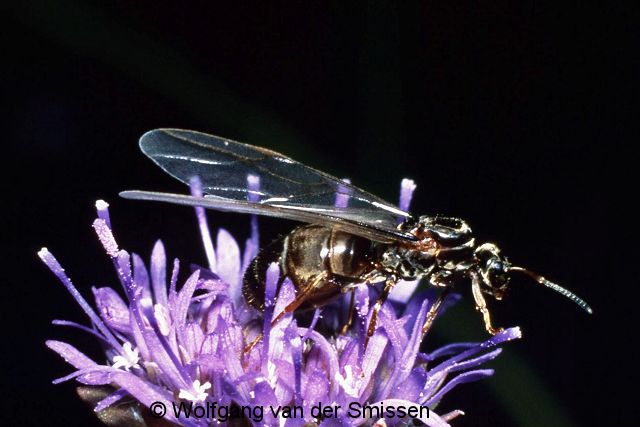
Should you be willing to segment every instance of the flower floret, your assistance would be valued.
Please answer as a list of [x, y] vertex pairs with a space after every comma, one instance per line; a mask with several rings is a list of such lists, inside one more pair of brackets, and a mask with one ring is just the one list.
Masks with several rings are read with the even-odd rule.
[[[126, 395], [139, 403], [138, 411], [145, 411], [155, 402], [163, 402], [169, 407], [180, 400], [222, 406], [241, 405], [265, 408], [263, 420], [249, 419], [254, 425], [280, 425], [281, 421], [266, 409], [297, 404], [305, 410], [296, 417], [301, 423], [356, 425], [364, 424], [393, 425], [407, 420], [388, 418], [381, 420], [350, 416], [344, 411], [328, 418], [319, 417], [310, 410], [317, 404], [347, 407], [354, 402], [364, 405], [374, 402], [432, 408], [456, 385], [490, 376], [494, 371], [478, 367], [500, 354], [499, 344], [521, 337], [519, 328], [508, 329], [482, 343], [457, 343], [426, 353], [420, 351], [425, 336], [421, 327], [437, 294], [431, 291], [402, 295], [406, 303], [385, 303], [379, 313], [378, 328], [365, 346], [367, 320], [371, 315], [371, 286], [362, 285], [356, 289], [356, 311], [358, 319], [346, 334], [318, 332], [324, 316], [318, 308], [309, 324], [291, 313], [279, 316], [296, 297], [296, 287], [288, 278], [280, 283], [280, 270], [277, 264], [270, 265], [265, 278], [265, 311], [260, 313], [245, 303], [240, 292], [243, 273], [258, 247], [256, 222], [243, 254], [231, 233], [219, 230], [215, 246], [209, 234], [204, 211], [196, 210], [209, 267], [193, 266], [188, 278], [179, 286], [180, 262], [167, 263], [164, 245], [159, 242], [154, 246], [148, 268], [142, 258], [119, 248], [113, 233], [107, 204], [99, 200], [94, 229], [116, 269], [124, 297], [112, 287], [93, 288], [96, 310], [86, 301], [50, 252], [42, 248], [39, 255], [81, 306], [91, 323], [91, 329], [66, 320], [55, 323], [85, 330], [96, 336], [105, 347], [110, 364], [99, 364], [71, 345], [58, 341], [47, 341], [47, 346], [62, 356], [76, 370], [55, 383], [74, 379], [87, 386], [113, 386], [113, 393], [96, 404], [96, 410], [107, 410]], [[165, 419], [177, 425], [196, 426], [215, 424], [219, 419], [195, 420], [184, 415], [167, 413]], [[461, 411], [440, 416], [434, 413], [421, 420], [427, 425], [444, 426]], [[407, 180], [402, 187], [401, 208], [407, 209], [415, 184]], [[195, 181], [194, 195], [200, 194]]]

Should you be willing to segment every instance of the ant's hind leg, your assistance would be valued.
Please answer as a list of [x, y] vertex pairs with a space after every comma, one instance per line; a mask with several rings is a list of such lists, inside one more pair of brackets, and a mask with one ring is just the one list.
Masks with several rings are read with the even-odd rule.
[[291, 313], [301, 306], [306, 300], [312, 292], [316, 290], [319, 285], [328, 278], [328, 272], [323, 272], [314, 278], [314, 280], [306, 285], [302, 288], [297, 291], [295, 299], [285, 307], [283, 311], [278, 314], [272, 321], [272, 326], [276, 325], [286, 314]]
[[384, 287], [380, 295], [373, 308], [370, 321], [368, 326], [367, 333], [364, 344], [364, 349], [366, 350], [369, 340], [375, 332], [377, 321], [378, 313], [382, 306], [386, 300], [391, 290], [397, 282], [397, 278], [389, 278], [385, 283]]
[[352, 324], [355, 311], [355, 287], [351, 292], [350, 299], [348, 315], [347, 320], [340, 330], [340, 335], [345, 335]]

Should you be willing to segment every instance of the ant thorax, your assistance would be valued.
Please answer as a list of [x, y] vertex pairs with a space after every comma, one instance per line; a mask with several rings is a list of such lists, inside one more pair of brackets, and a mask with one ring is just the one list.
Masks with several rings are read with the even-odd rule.
[[475, 244], [471, 229], [466, 222], [458, 218], [438, 216], [421, 216], [417, 220], [407, 221], [399, 226], [401, 230], [409, 232], [419, 239], [413, 244], [396, 244], [387, 246], [381, 256], [381, 263], [383, 268], [396, 274], [406, 280], [412, 280], [436, 274], [452, 273], [459, 270], [464, 266], [468, 266], [469, 261], [472, 257]]
[[382, 254], [380, 263], [383, 270], [392, 272], [405, 280], [415, 280], [429, 275], [433, 270], [436, 264], [436, 259], [433, 253], [426, 251], [418, 250], [405, 246], [393, 245], [387, 246]]

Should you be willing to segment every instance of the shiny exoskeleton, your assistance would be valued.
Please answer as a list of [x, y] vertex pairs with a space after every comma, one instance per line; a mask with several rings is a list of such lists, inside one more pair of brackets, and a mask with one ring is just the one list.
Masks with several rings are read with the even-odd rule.
[[332, 228], [316, 225], [300, 226], [283, 238], [277, 240], [260, 252], [245, 273], [243, 291], [246, 300], [255, 308], [263, 311], [264, 303], [266, 270], [273, 261], [279, 263], [282, 275], [290, 278], [298, 291], [295, 305], [288, 310], [320, 307], [360, 283], [365, 282], [370, 284], [385, 281], [387, 292], [399, 279], [410, 280], [428, 278], [430, 284], [438, 287], [449, 288], [462, 279], [471, 279], [478, 292], [474, 292], [478, 308], [485, 316], [487, 330], [493, 334], [497, 331], [491, 325], [482, 293], [488, 293], [499, 299], [504, 295], [509, 279], [506, 272], [510, 265], [493, 243], [476, 246], [470, 227], [459, 218], [422, 216], [417, 222], [405, 222], [398, 227], [415, 235], [418, 239], [416, 243], [380, 243]]
[[362, 282], [362, 277], [368, 274], [375, 269], [380, 247], [370, 240], [331, 228], [315, 225], [299, 226], [286, 236], [275, 241], [261, 251], [248, 268], [244, 277], [243, 293], [248, 303], [260, 310], [264, 310], [265, 283], [266, 271], [271, 263], [276, 262], [280, 265], [282, 275], [289, 277], [299, 290], [314, 283], [313, 289], [308, 292], [300, 306], [302, 308], [314, 308], [324, 305], [353, 285]]

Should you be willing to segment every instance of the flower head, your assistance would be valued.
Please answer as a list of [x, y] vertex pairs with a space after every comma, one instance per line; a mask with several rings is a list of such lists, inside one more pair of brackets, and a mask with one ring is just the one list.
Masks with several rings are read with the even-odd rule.
[[[279, 267], [271, 264], [265, 279], [265, 311], [260, 314], [244, 302], [240, 292], [243, 272], [258, 250], [256, 219], [243, 253], [234, 238], [223, 229], [218, 232], [216, 245], [212, 243], [203, 209], [196, 209], [210, 268], [192, 266], [187, 278], [179, 287], [180, 263], [176, 260], [168, 264], [162, 242], [156, 242], [148, 267], [141, 257], [120, 249], [113, 234], [107, 204], [99, 200], [94, 228], [117, 273], [125, 299], [111, 287], [94, 288], [95, 309], [86, 301], [50, 252], [44, 247], [38, 254], [78, 302], [91, 321], [90, 328], [64, 320], [55, 323], [84, 329], [101, 341], [106, 349], [107, 363], [95, 362], [73, 346], [59, 341], [47, 341], [47, 345], [76, 369], [55, 383], [72, 379], [89, 386], [112, 386], [113, 392], [95, 404], [95, 411], [105, 411], [125, 397], [134, 399], [142, 416], [160, 402], [167, 409], [162, 415], [166, 421], [183, 426], [208, 426], [241, 417], [255, 425], [361, 425], [366, 424], [391, 425], [409, 421], [398, 416], [397, 408], [432, 408], [456, 385], [492, 375], [492, 370], [478, 367], [500, 353], [499, 344], [521, 336], [518, 328], [509, 329], [482, 343], [456, 343], [428, 353], [420, 350], [423, 337], [422, 327], [435, 297], [435, 292], [414, 292], [416, 283], [404, 283], [392, 297], [401, 303], [398, 310], [389, 302], [384, 304], [378, 316], [378, 328], [365, 346], [367, 320], [371, 315], [370, 286], [361, 285], [356, 289], [355, 300], [359, 320], [347, 334], [320, 334], [318, 326], [324, 314], [318, 309], [309, 324], [303, 326], [290, 312], [272, 325], [272, 320], [296, 298], [295, 285], [287, 278], [278, 289]], [[412, 416], [431, 426], [445, 426], [460, 410], [440, 416], [429, 410]], [[407, 209], [414, 184], [404, 180], [400, 209]], [[195, 196], [201, 193], [195, 180], [191, 186]], [[337, 408], [329, 413], [318, 410], [319, 406]], [[260, 185], [254, 177], [249, 186]], [[198, 405], [209, 412], [196, 412]], [[371, 412], [364, 412], [365, 405], [372, 407]]]

